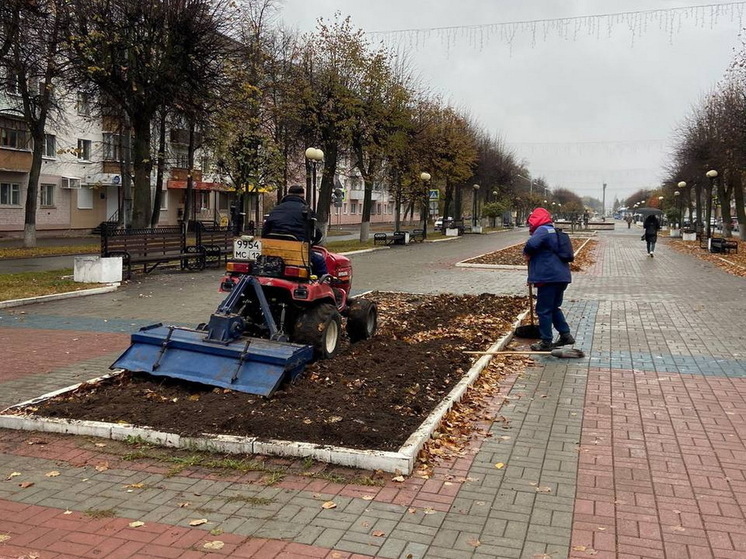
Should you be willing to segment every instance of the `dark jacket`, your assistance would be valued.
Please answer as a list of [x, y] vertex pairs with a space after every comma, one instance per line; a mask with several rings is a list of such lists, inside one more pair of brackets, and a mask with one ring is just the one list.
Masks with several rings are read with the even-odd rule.
[[523, 250], [524, 254], [530, 258], [528, 265], [528, 283], [572, 283], [569, 263], [561, 261], [557, 253], [559, 246], [556, 231], [552, 223], [537, 226], [526, 243]]
[[647, 241], [657, 241], [657, 231], [661, 228], [658, 220], [655, 216], [651, 214], [646, 217], [643, 224], [644, 233], [643, 238]]
[[303, 197], [292, 194], [284, 197], [271, 211], [263, 225], [261, 236], [265, 237], [271, 234], [280, 234], [293, 235], [298, 241], [310, 241], [317, 244], [322, 238], [321, 232], [315, 226], [315, 215], [308, 205]]

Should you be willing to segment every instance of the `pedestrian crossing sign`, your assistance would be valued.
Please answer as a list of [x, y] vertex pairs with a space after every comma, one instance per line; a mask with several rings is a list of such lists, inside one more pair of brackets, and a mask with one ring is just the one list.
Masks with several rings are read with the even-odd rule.
[[429, 200], [439, 200], [439, 196], [440, 192], [439, 189], [429, 189]]

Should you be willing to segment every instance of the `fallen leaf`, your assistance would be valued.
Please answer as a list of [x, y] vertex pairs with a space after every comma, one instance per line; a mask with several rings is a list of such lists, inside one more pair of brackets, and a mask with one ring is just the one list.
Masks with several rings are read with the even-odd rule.
[[225, 544], [221, 541], [217, 540], [210, 542], [206, 542], [203, 546], [204, 549], [217, 550], [219, 550], [223, 548]]
[[401, 483], [402, 482], [406, 481], [405, 480], [404, 476], [400, 475], [395, 477], [394, 478], [393, 476], [392, 481]]
[[572, 548], [575, 551], [586, 551], [587, 547], [583, 545], [577, 545]]
[[141, 521], [132, 521], [134, 522], [130, 522], [129, 525], [130, 527], [135, 528], [146, 525], [145, 524], [145, 523]]
[[126, 486], [124, 487], [136, 489], [140, 489], [144, 487], [144, 484], [142, 483], [135, 483], [133, 484], [124, 485]]
[[371, 535], [375, 537], [382, 537], [386, 535], [385, 532], [378, 530], [374, 531], [373, 531]]
[[101, 472], [105, 471], [109, 469], [109, 465], [108, 462], [103, 462], [97, 465], [96, 465], [95, 469], [100, 472]]
[[8, 475], [6, 479], [9, 480], [15, 477], [17, 477], [23, 475], [19, 472], [12, 472], [12, 473]]
[[11, 538], [10, 535], [2, 534], [0, 534], [0, 543], [3, 542], [7, 541]]
[[68, 515], [72, 514], [72, 511], [68, 509], [63, 512], [64, 515]]
[[361, 498], [364, 500], [368, 501], [373, 500], [374, 497], [370, 495], [365, 495]]
[[46, 477], [57, 477], [61, 474], [60, 473], [59, 471], [51, 471], [47, 473], [46, 472]]
[[189, 506], [191, 504], [188, 502], [181, 502], [183, 503], [179, 503], [178, 506], [180, 508], [185, 508]]
[[105, 443], [96, 443], [93, 445], [100, 448], [105, 447], [108, 445]]
[[551, 492], [551, 488], [547, 486], [538, 486], [540, 487], [536, 487], [536, 492], [550, 493]]
[[495, 464], [495, 468], [500, 469], [504, 468], [505, 464], [501, 462], [499, 462]]
[[481, 542], [477, 539], [469, 539], [468, 541], [467, 539], [467, 544], [473, 547], [477, 547], [481, 546]]
[[217, 528], [210, 530], [210, 534], [214, 536], [218, 536], [224, 533], [224, 531], [220, 528]]
[[197, 526], [202, 525], [208, 522], [208, 520], [203, 518], [204, 519], [196, 519], [189, 521], [189, 525], [192, 526]]
[[675, 526], [672, 528], [673, 530], [678, 532], [682, 532], [686, 530], [684, 527], [679, 525], [680, 526]]
[[24, 488], [28, 488], [34, 485], [34, 482], [23, 482], [19, 484], [20, 487], [26, 489]]
[[423, 511], [424, 514], [429, 515], [434, 514], [438, 511], [436, 511], [430, 507], [426, 507]]
[[333, 509], [337, 507], [337, 504], [332, 501], [327, 501], [322, 504], [322, 508], [325, 509]]
[[416, 514], [417, 512], [417, 508], [413, 507], [409, 507], [411, 508], [408, 508], [408, 513], [412, 514]]

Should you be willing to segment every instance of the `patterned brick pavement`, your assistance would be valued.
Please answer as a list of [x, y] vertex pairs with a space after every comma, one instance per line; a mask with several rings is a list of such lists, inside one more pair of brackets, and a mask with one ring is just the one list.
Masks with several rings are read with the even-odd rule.
[[[269, 458], [255, 471], [236, 473], [190, 466], [186, 456], [181, 468], [152, 459], [135, 459], [95, 440], [5, 431], [0, 436], [0, 558], [298, 557], [471, 558], [580, 559], [589, 557], [689, 559], [746, 557], [746, 490], [745, 463], [746, 282], [669, 248], [663, 239], [655, 259], [647, 258], [636, 229], [602, 233], [596, 265], [576, 276], [567, 296], [566, 310], [585, 360], [541, 358], [519, 378], [507, 379], [490, 405], [497, 418], [460, 458], [444, 462], [428, 480], [414, 475], [402, 483], [389, 480], [382, 486], [357, 483], [351, 477], [365, 473], [313, 466], [308, 472], [298, 462]], [[214, 291], [220, 273], [157, 275], [112, 294], [25, 307], [22, 314], [0, 312], [0, 341], [14, 356], [0, 367], [0, 404], [6, 405], [103, 372], [127, 329], [162, 320], [192, 325], [205, 319], [221, 298]], [[524, 293], [525, 275], [521, 272], [455, 268], [454, 262], [522, 241], [525, 230], [496, 235], [468, 236], [451, 242], [402, 247], [353, 256], [356, 289], [470, 293]], [[18, 358], [24, 339], [44, 340], [58, 348], [82, 332], [99, 333], [63, 358], [59, 348], [45, 355], [39, 342], [29, 345], [28, 360]], [[204, 526], [190, 527], [189, 519], [208, 518]], [[224, 543], [219, 551], [203, 547], [214, 540]], [[331, 499], [338, 505], [328, 511], [320, 505]]]

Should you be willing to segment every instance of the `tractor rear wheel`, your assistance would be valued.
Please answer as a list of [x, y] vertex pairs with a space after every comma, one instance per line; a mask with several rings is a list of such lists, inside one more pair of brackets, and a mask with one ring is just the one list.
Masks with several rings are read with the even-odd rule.
[[338, 351], [341, 328], [341, 316], [333, 304], [323, 303], [308, 309], [297, 318], [294, 329], [293, 342], [313, 346], [316, 359], [327, 359], [333, 357]]
[[346, 330], [352, 343], [371, 338], [374, 334], [377, 328], [378, 313], [376, 304], [371, 301], [363, 299], [351, 299], [347, 316]]

